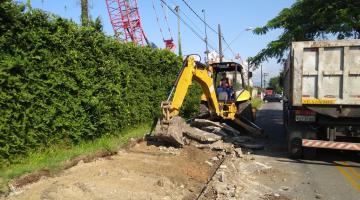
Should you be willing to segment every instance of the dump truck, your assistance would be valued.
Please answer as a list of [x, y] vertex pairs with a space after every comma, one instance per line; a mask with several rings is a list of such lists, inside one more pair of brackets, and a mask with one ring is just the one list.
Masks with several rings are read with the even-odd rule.
[[[154, 129], [153, 134], [156, 138], [175, 146], [183, 146], [184, 142], [183, 129], [181, 120], [177, 117], [187, 93], [190, 85], [195, 81], [199, 83], [202, 89], [203, 93], [201, 97], [201, 104], [200, 108], [203, 115], [207, 113], [209, 119], [214, 120], [230, 121], [242, 127], [246, 130], [257, 135], [262, 135], [262, 129], [254, 123], [250, 101], [251, 97], [250, 92], [244, 80], [244, 70], [241, 64], [234, 62], [227, 62], [213, 63], [209, 65], [204, 64], [196, 60], [196, 55], [190, 55], [185, 58], [181, 69], [167, 99], [160, 104], [163, 111], [163, 115], [158, 121]], [[248, 74], [251, 78], [251, 73]]]
[[360, 59], [360, 40], [340, 40], [336, 41], [315, 41], [293, 42], [288, 59], [284, 63], [284, 69], [282, 79], [282, 83], [284, 87], [283, 115], [288, 145], [288, 152], [291, 157], [298, 158], [302, 156], [315, 156], [317, 148], [323, 148], [345, 150], [360, 151]]

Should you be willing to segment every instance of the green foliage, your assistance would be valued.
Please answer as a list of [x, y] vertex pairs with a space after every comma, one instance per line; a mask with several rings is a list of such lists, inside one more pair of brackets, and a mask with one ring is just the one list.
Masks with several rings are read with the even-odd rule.
[[255, 97], [256, 98], [252, 98], [251, 101], [252, 108], [257, 109], [257, 110], [260, 109], [261, 105], [262, 107], [263, 102], [261, 98]]
[[338, 39], [351, 38], [360, 38], [360, 1], [348, 0], [298, 0], [289, 8], [285, 8], [274, 18], [267, 22], [265, 26], [256, 28], [254, 31], [255, 34], [261, 35], [265, 34], [274, 29], [283, 29], [283, 32], [277, 40], [271, 42], [255, 56], [249, 59], [249, 62], [253, 65], [257, 66], [262, 62], [270, 58], [277, 58], [279, 62], [281, 61], [293, 41], [307, 41], [325, 37], [329, 35], [335, 35]]
[[279, 94], [283, 91], [283, 89], [281, 82], [280, 84], [282, 73], [281, 71], [280, 75], [273, 77], [269, 80], [269, 87], [274, 89], [274, 91]]
[[199, 114], [200, 106], [200, 97], [202, 93], [202, 89], [200, 85], [197, 83], [193, 83], [189, 88], [189, 90], [187, 96], [185, 97], [183, 105], [180, 111], [180, 115], [185, 118], [188, 119], [192, 117], [196, 116]]
[[[132, 44], [123, 44], [103, 34], [100, 21], [93, 22], [88, 27], [80, 27], [71, 21], [34, 9], [29, 12], [24, 12], [24, 5], [18, 5], [9, 0], [0, 2], [0, 165], [8, 164], [15, 161], [19, 155], [26, 155], [32, 152], [47, 148], [55, 144], [75, 144], [85, 140], [91, 140], [106, 135], [119, 133], [122, 129], [130, 127], [136, 124], [147, 122], [160, 114], [160, 102], [165, 99], [174, 81], [181, 62], [180, 58], [168, 51], [156, 50], [146, 47], [138, 47]], [[193, 106], [190, 102], [184, 108], [184, 115], [188, 114]]]

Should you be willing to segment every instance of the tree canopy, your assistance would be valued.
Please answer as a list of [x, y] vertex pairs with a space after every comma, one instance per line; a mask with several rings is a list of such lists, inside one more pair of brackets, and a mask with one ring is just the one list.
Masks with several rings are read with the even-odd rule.
[[280, 75], [273, 77], [269, 80], [269, 87], [275, 89], [273, 90], [277, 93], [281, 93], [283, 90], [283, 89], [280, 83], [281, 79], [281, 73]]
[[254, 66], [258, 66], [262, 62], [270, 58], [276, 58], [280, 62], [288, 50], [292, 41], [305, 41], [328, 38], [329, 36], [333, 36], [339, 39], [352, 38], [360, 38], [360, 0], [298, 0], [289, 8], [285, 8], [274, 18], [267, 22], [267, 24], [261, 27], [256, 28], [253, 32], [258, 35], [262, 35], [267, 33], [271, 30], [278, 29], [283, 29], [283, 33], [279, 36], [277, 40], [272, 41], [256, 55], [248, 59], [249, 63]]

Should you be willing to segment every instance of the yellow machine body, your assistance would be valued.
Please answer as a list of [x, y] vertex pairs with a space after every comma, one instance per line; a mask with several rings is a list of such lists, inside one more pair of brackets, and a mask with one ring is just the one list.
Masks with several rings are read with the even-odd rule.
[[[181, 128], [172, 127], [178, 125], [178, 120], [175, 122], [171, 120], [178, 115], [184, 99], [193, 80], [197, 81], [201, 86], [203, 93], [201, 97], [202, 102], [206, 102], [211, 118], [221, 118], [219, 119], [231, 120], [242, 126], [247, 126], [239, 119], [238, 119], [240, 104], [242, 104], [246, 106], [251, 106], [250, 104], [251, 96], [249, 91], [243, 89], [233, 101], [219, 101], [217, 95], [215, 78], [213, 76], [217, 69], [212, 66], [208, 66], [195, 61], [191, 55], [185, 61], [182, 69], [178, 76], [175, 84], [171, 92], [167, 101], [162, 102], [161, 106], [163, 110], [163, 118], [158, 121], [158, 124], [155, 129], [155, 136], [169, 142], [183, 145]], [[241, 66], [238, 63], [237, 66]], [[242, 108], [244, 111], [244, 106]]]

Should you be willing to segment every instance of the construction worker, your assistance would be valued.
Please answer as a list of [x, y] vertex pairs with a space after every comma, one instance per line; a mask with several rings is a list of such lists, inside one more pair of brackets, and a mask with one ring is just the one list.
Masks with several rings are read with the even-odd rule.
[[218, 94], [220, 94], [220, 92], [226, 92], [228, 97], [225, 99], [228, 100], [232, 97], [233, 90], [232, 89], [231, 81], [227, 77], [225, 72], [224, 72], [220, 75], [222, 75], [222, 79], [220, 81], [219, 86], [217, 90]]

